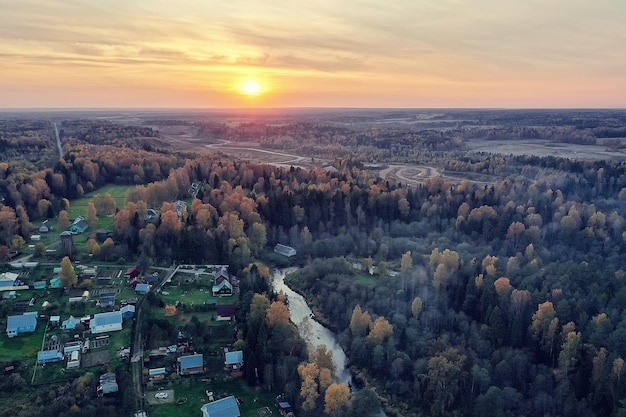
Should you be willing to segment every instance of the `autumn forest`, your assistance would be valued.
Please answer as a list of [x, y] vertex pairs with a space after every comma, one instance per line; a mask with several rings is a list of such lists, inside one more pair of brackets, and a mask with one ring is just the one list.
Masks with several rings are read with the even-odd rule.
[[[626, 137], [625, 112], [499, 112], [458, 110], [422, 118], [401, 113], [325, 113], [247, 116], [149, 115], [130, 121], [55, 116], [64, 153], [59, 158], [52, 121], [42, 118], [13, 116], [0, 120], [0, 258], [7, 260], [27, 247], [40, 224], [48, 218], [69, 226], [71, 201], [95, 192], [83, 216], [89, 224], [107, 216], [113, 220], [106, 241], [90, 236], [80, 257], [102, 261], [133, 260], [144, 269], [152, 265], [224, 263], [242, 278], [236, 314], [246, 362], [245, 382], [263, 389], [285, 393], [302, 416], [375, 415], [377, 403], [391, 416], [626, 416], [626, 171], [620, 138]], [[334, 408], [328, 406], [329, 365], [323, 351], [309, 352], [291, 325], [276, 325], [281, 310], [262, 315], [283, 298], [269, 286], [268, 267], [298, 267], [286, 280], [292, 288], [303, 294], [319, 320], [336, 333], [348, 357], [353, 380], [353, 393], [332, 387], [345, 402]], [[471, 151], [476, 141], [540, 141], [551, 149], [575, 144], [578, 157]], [[212, 144], [229, 141], [230, 145], [300, 155], [303, 163], [276, 164], [227, 148], [198, 146], [199, 140]], [[395, 164], [429, 166], [443, 174], [422, 178], [382, 177], [383, 168]], [[97, 190], [111, 184], [129, 186], [123, 206]], [[271, 252], [277, 242], [297, 249], [296, 257], [284, 260]], [[601, 147], [615, 158], [585, 158], [585, 146]], [[181, 147], [174, 139], [180, 139], [172, 125], [198, 139]], [[38, 242], [32, 256], [43, 258], [46, 248]], [[188, 203], [182, 212], [176, 204], [179, 199]], [[160, 214], [154, 221], [149, 218], [150, 210]], [[1, 308], [2, 320], [10, 310]]]

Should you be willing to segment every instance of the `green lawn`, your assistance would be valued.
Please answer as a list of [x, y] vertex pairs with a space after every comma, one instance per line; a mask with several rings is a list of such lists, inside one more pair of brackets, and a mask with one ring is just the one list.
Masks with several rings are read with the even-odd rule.
[[[175, 390], [175, 399], [187, 398], [187, 402], [183, 404], [172, 403], [153, 405], [148, 413], [152, 417], [187, 417], [201, 414], [200, 409], [207, 401], [206, 390], [213, 391], [215, 399], [233, 395], [239, 398], [242, 402], [239, 407], [242, 417], [258, 417], [257, 409], [267, 405], [277, 416], [278, 412], [274, 405], [275, 393], [269, 393], [257, 388], [249, 387], [243, 379], [233, 379], [221, 377], [207, 379], [212, 382], [201, 382], [200, 378], [194, 380], [183, 378], [175, 385], [166, 388]], [[153, 392], [147, 392], [147, 395], [154, 395]]]
[[[115, 185], [109, 184], [93, 192], [86, 194], [81, 199], [72, 200], [70, 203], [70, 208], [68, 212], [70, 219], [75, 218], [80, 215], [85, 216], [86, 214], [88, 204], [96, 194], [103, 196], [110, 193], [119, 208], [123, 208], [125, 206], [126, 194], [128, 190], [135, 188], [135, 185]], [[98, 223], [98, 227], [107, 228], [100, 224], [101, 221], [112, 224], [114, 219], [110, 218], [107, 218], [103, 216], [99, 216], [100, 218]]]
[[4, 330], [0, 335], [0, 361], [9, 361], [15, 359], [25, 359], [34, 362], [38, 351], [41, 350], [44, 332], [46, 326], [44, 322], [38, 321], [35, 332], [21, 334], [9, 339]]
[[183, 285], [180, 286], [172, 285], [165, 286], [159, 295], [159, 296], [165, 303], [172, 304], [178, 301], [188, 305], [209, 304], [232, 304], [236, 303], [237, 299], [236, 295], [225, 297], [214, 297], [211, 292], [211, 287], [202, 287], [203, 291], [193, 285]]
[[373, 286], [376, 285], [376, 278], [375, 276], [363, 273], [357, 273], [356, 276], [356, 280], [359, 282], [371, 285]]

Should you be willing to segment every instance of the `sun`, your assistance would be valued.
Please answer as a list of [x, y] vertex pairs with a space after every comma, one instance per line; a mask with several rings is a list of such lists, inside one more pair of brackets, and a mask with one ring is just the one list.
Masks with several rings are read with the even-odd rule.
[[255, 80], [250, 79], [244, 82], [241, 87], [242, 92], [247, 95], [252, 96], [258, 95], [261, 91], [261, 85]]

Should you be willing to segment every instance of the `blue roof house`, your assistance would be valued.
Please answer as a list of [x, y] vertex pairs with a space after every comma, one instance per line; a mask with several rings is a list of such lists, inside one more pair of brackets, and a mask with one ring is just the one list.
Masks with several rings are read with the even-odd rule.
[[61, 288], [61, 280], [59, 276], [52, 278], [50, 281], [50, 288]]
[[19, 315], [9, 316], [7, 320], [7, 327], [6, 331], [9, 338], [11, 338], [25, 332], [34, 332], [36, 328], [37, 324], [37, 313], [24, 313], [26, 314]]
[[63, 360], [63, 354], [54, 348], [53, 350], [49, 350], [39, 351], [37, 355], [37, 362], [40, 364], [61, 361]]
[[79, 322], [80, 321], [71, 315], [68, 319], [63, 321], [62, 324], [62, 330], [74, 330], [76, 326]]
[[241, 415], [238, 405], [237, 401], [234, 396], [230, 396], [225, 398], [206, 404], [201, 407], [201, 410], [203, 414], [203, 417], [240, 417]]
[[130, 304], [126, 304], [128, 305], [123, 306], [120, 310], [121, 313], [123, 318], [131, 318], [134, 316], [135, 312], [135, 306]]
[[183, 356], [178, 358], [179, 367], [179, 371], [180, 375], [188, 375], [202, 373], [204, 372], [203, 363], [203, 354], [195, 354], [193, 355]]

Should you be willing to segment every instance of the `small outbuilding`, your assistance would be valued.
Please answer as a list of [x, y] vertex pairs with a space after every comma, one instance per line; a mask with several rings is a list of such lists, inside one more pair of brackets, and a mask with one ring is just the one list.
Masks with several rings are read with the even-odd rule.
[[150, 289], [150, 285], [145, 283], [138, 283], [135, 287], [135, 291], [139, 294], [146, 294], [148, 293]]
[[227, 352], [225, 355], [225, 368], [233, 374], [239, 374], [234, 376], [239, 376], [242, 371], [244, 363], [243, 356], [243, 351], [235, 351], [231, 352]]
[[37, 362], [40, 364], [55, 362], [63, 360], [63, 354], [59, 351], [55, 349], [49, 350], [39, 351], [37, 355]]
[[216, 307], [217, 317], [217, 321], [231, 321], [235, 319], [236, 306], [232, 304], [224, 304], [222, 305], [217, 305]]
[[120, 313], [121, 312], [123, 318], [130, 318], [134, 317], [135, 313], [135, 306], [133, 305], [128, 304], [124, 306], [120, 309]]

